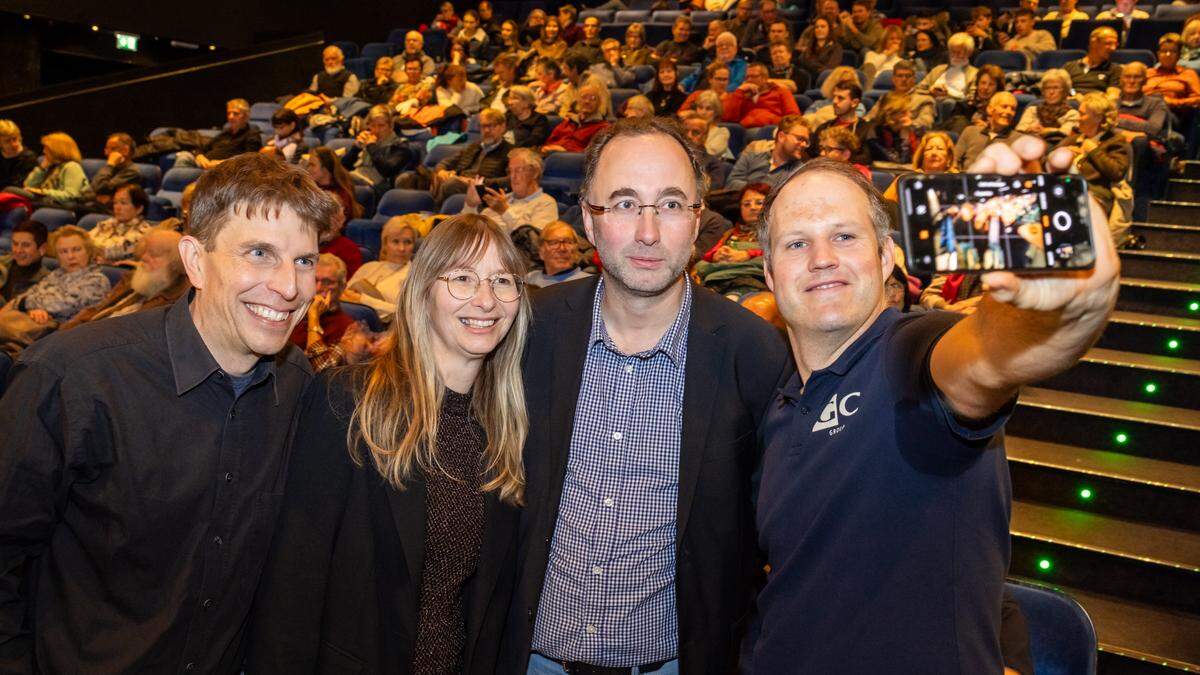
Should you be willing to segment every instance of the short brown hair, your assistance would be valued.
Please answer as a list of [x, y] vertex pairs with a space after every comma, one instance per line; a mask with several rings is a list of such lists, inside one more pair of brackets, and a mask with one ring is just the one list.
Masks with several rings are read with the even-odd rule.
[[198, 181], [189, 216], [189, 232], [210, 251], [215, 247], [216, 238], [230, 215], [276, 217], [284, 207], [290, 208], [319, 236], [329, 229], [334, 213], [342, 207], [329, 193], [319, 187], [306, 171], [261, 153], [247, 153], [230, 158], [202, 174]]
[[704, 169], [699, 150], [688, 141], [685, 131], [679, 122], [671, 118], [663, 117], [641, 117], [620, 119], [594, 136], [586, 149], [585, 156], [584, 175], [580, 190], [580, 199], [587, 199], [603, 149], [616, 138], [646, 136], [654, 134], [663, 134], [676, 141], [686, 154], [695, 177], [696, 199], [700, 200], [705, 197], [710, 179]]

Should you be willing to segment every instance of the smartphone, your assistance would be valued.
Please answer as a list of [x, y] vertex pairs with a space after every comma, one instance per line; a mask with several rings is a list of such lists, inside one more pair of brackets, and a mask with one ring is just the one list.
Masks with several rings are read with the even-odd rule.
[[1029, 271], [1077, 270], [1091, 268], [1095, 260], [1086, 181], [1075, 175], [1028, 174], [1011, 176], [963, 173], [959, 174], [917, 174], [901, 177], [898, 186], [901, 222], [908, 264], [912, 270], [945, 274], [981, 272], [996, 270]]

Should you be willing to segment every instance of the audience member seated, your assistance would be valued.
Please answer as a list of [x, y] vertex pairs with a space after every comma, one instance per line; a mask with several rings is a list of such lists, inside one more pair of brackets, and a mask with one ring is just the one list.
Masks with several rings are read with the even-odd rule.
[[898, 26], [892, 25], [885, 28], [879, 44], [879, 51], [869, 50], [865, 53], [862, 69], [868, 80], [872, 81], [881, 74], [893, 70], [894, 66], [904, 59], [904, 37], [902, 29]]
[[536, 80], [529, 85], [536, 97], [536, 103], [535, 108], [537, 112], [548, 115], [552, 114], [557, 115], [561, 104], [561, 97], [568, 87], [563, 79], [561, 66], [553, 58], [543, 57], [538, 60], [535, 68]]
[[678, 64], [690, 65], [697, 63], [701, 60], [701, 52], [698, 46], [690, 41], [692, 25], [689, 15], [679, 15], [672, 24], [672, 38], [659, 43], [654, 49], [655, 57], [660, 60], [670, 60]]
[[707, 153], [726, 159], [734, 159], [733, 155], [729, 148], [730, 133], [728, 129], [719, 125], [725, 119], [722, 97], [710, 90], [705, 90], [698, 93], [691, 110], [684, 110], [679, 114], [695, 113], [705, 120], [709, 129], [704, 146]]
[[[504, 115], [492, 109], [486, 109], [480, 113], [480, 140], [466, 144], [462, 150], [440, 161], [428, 179], [428, 188], [439, 206], [450, 196], [466, 192], [469, 184], [473, 184], [476, 178], [483, 180], [489, 186], [503, 185], [507, 173], [508, 157], [513, 146], [505, 140], [506, 122]], [[403, 175], [397, 183], [398, 187], [420, 189], [425, 187], [425, 173]]]
[[[750, 20], [750, 24], [743, 30], [744, 40], [738, 35], [739, 43], [750, 49], [754, 49], [766, 43], [770, 25], [782, 19], [778, 11], [778, 0], [760, 0], [759, 5], [759, 16]], [[793, 32], [791, 28], [789, 23], [789, 32]]]
[[1121, 94], [1117, 104], [1118, 117], [1116, 126], [1130, 143], [1136, 183], [1134, 187], [1139, 202], [1148, 203], [1150, 197], [1163, 188], [1160, 165], [1165, 168], [1168, 155], [1168, 128], [1169, 111], [1161, 96], [1144, 92], [1147, 69], [1145, 63], [1133, 62], [1123, 66], [1121, 80]]
[[874, 162], [884, 162], [897, 165], [911, 163], [920, 138], [913, 128], [909, 102], [907, 95], [890, 92], [881, 98], [877, 118], [870, 124], [866, 137], [866, 143], [870, 159]]
[[157, 228], [174, 231], [184, 235], [189, 234], [188, 221], [190, 217], [191, 204], [193, 199], [197, 183], [193, 181], [183, 189], [181, 196], [181, 201], [179, 211], [177, 215], [166, 218], [158, 223]]
[[[607, 87], [600, 78], [589, 72], [589, 64], [585, 57], [577, 53], [569, 52], [560, 63], [565, 84], [559, 97], [559, 107], [557, 114], [561, 117], [567, 117], [577, 112], [577, 101], [581, 88], [585, 85], [591, 85], [599, 89], [603, 98], [610, 101], [610, 95]], [[609, 104], [606, 109], [611, 108]]]
[[987, 145], [995, 141], [1009, 142], [1018, 136], [1013, 129], [1013, 125], [1017, 103], [1015, 96], [1008, 92], [997, 92], [990, 100], [987, 108], [988, 122], [986, 126], [968, 126], [959, 137], [955, 149], [955, 161], [959, 166], [967, 167], [974, 163]]
[[411, 58], [404, 61], [402, 73], [402, 78], [387, 104], [393, 107], [399, 112], [403, 106], [405, 111], [415, 103], [421, 90], [432, 92], [434, 78], [423, 76], [420, 59]]
[[556, 152], [584, 152], [592, 137], [610, 124], [607, 119], [607, 112], [604, 108], [607, 100], [601, 88], [592, 84], [587, 84], [580, 89], [576, 103], [577, 112], [563, 119], [552, 131], [546, 143], [541, 149], [543, 153]]
[[1083, 96], [1079, 110], [1079, 121], [1075, 132], [1067, 136], [1057, 147], [1069, 149], [1075, 156], [1072, 172], [1080, 174], [1087, 182], [1089, 193], [1096, 199], [1104, 213], [1109, 214], [1110, 229], [1116, 244], [1123, 244], [1129, 229], [1129, 218], [1115, 217], [1114, 206], [1131, 208], [1131, 204], [1117, 204], [1132, 198], [1125, 193], [1130, 189], [1125, 180], [1130, 161], [1130, 146], [1123, 134], [1116, 131], [1117, 108], [1106, 95], [1095, 92]]
[[815, 5], [816, 13], [805, 28], [800, 34], [796, 44], [797, 50], [804, 50], [813, 39], [816, 28], [816, 19], [824, 19], [829, 29], [829, 35], [835, 39], [841, 22], [841, 10], [838, 0], [819, 0]]
[[708, 22], [705, 35], [700, 45], [703, 60], [707, 62], [712, 62], [715, 58], [716, 41], [721, 33], [726, 32], [724, 22], [718, 19], [715, 19]]
[[486, 52], [489, 42], [489, 37], [486, 32], [481, 26], [479, 17], [475, 10], [467, 10], [463, 15], [460, 23], [448, 36], [452, 43], [462, 45], [465, 50], [470, 62], [478, 62], [486, 59]]
[[476, 177], [467, 183], [466, 192], [462, 213], [480, 213], [494, 220], [510, 233], [526, 224], [539, 230], [558, 219], [558, 205], [554, 198], [543, 192], [540, 183], [543, 167], [542, 157], [530, 148], [515, 148], [508, 151], [506, 173], [510, 190], [506, 192], [502, 187], [489, 186], [482, 177]]
[[362, 206], [354, 199], [354, 182], [352, 176], [344, 167], [333, 150], [325, 146], [318, 146], [305, 159], [305, 168], [317, 185], [332, 195], [342, 207], [341, 216], [344, 223], [361, 215]]
[[356, 75], [344, 67], [344, 55], [340, 48], [334, 45], [329, 45], [322, 51], [323, 70], [314, 75], [307, 91], [318, 96], [327, 103], [339, 98], [353, 97], [358, 93], [360, 84]]
[[538, 250], [541, 266], [528, 272], [525, 277], [526, 283], [534, 287], [542, 288], [563, 282], [591, 276], [589, 273], [579, 268], [580, 252], [578, 235], [572, 226], [561, 221], [553, 221], [542, 230]]
[[1150, 19], [1150, 14], [1144, 10], [1137, 8], [1137, 4], [1138, 0], [1116, 0], [1115, 5], [1113, 8], [1103, 10], [1094, 18], [1099, 21], [1119, 20], [1124, 23], [1126, 32], [1130, 28], [1133, 20]]
[[740, 190], [750, 183], [763, 183], [774, 187], [802, 165], [813, 133], [804, 118], [796, 114], [782, 119], [778, 125], [772, 141], [756, 141], [747, 145], [738, 158], [726, 183], [726, 190]]
[[530, 52], [525, 48], [520, 36], [520, 27], [516, 21], [509, 19], [501, 23], [498, 31], [490, 40], [490, 46], [488, 50], [489, 59], [494, 63], [499, 57], [510, 57], [515, 58], [518, 65]]
[[564, 56], [568, 48], [568, 43], [560, 36], [560, 25], [555, 17], [547, 17], [544, 24], [540, 28], [540, 36], [530, 44], [531, 49], [538, 59], [548, 59], [556, 61]]
[[[936, 103], [931, 96], [915, 93], [916, 79], [916, 73], [912, 62], [905, 60], [901, 60], [892, 67], [893, 87], [892, 91], [898, 94], [906, 95], [910, 106], [913, 128], [920, 134], [934, 126], [936, 118]], [[879, 106], [879, 100], [863, 118], [869, 120], [874, 120]]]
[[769, 51], [767, 64], [769, 76], [772, 81], [786, 89], [791, 93], [802, 93], [808, 90], [812, 81], [809, 73], [796, 62], [794, 58], [792, 44], [776, 43], [769, 46]]
[[745, 294], [767, 290], [762, 258], [762, 247], [757, 238], [757, 220], [771, 187], [761, 183], [752, 183], [743, 187], [738, 195], [739, 215], [738, 221], [719, 238], [717, 242], [704, 253], [694, 267], [695, 276], [700, 284], [735, 301]]
[[139, 184], [126, 184], [117, 188], [111, 203], [112, 217], [106, 219], [97, 224], [90, 234], [95, 255], [95, 262], [104, 265], [114, 265], [130, 260], [136, 253], [136, 249], [152, 226], [143, 218], [150, 199]]
[[493, 61], [493, 74], [490, 80], [490, 89], [481, 101], [482, 107], [490, 107], [502, 113], [508, 112], [507, 101], [509, 91], [518, 84], [518, 73], [519, 61], [517, 57], [512, 55], [501, 55]]
[[480, 0], [476, 5], [476, 13], [480, 22], [480, 28], [484, 30], [493, 41], [495, 36], [498, 35], [501, 29], [501, 25], [495, 14], [494, 8], [490, 0]]
[[1114, 100], [1119, 96], [1119, 86], [1121, 65], [1110, 61], [1111, 54], [1118, 48], [1118, 33], [1110, 27], [1103, 26], [1093, 30], [1089, 37], [1088, 50], [1084, 57], [1068, 62], [1064, 68], [1072, 79], [1072, 87], [1076, 96], [1080, 97], [1085, 94], [1095, 92], [1104, 93]]
[[571, 4], [564, 4], [559, 6], [557, 13], [557, 19], [560, 26], [562, 37], [569, 45], [573, 45], [583, 38], [583, 29], [577, 22], [578, 12], [577, 8]]
[[[791, 33], [789, 24], [785, 21], [778, 21], [768, 26], [767, 42], [753, 51], [753, 60], [766, 63], [770, 61], [770, 49], [777, 44], [785, 45], [790, 52], [794, 47], [795, 41]], [[724, 30], [729, 30], [727, 21], [723, 26]], [[737, 38], [741, 41], [737, 33], [729, 31]]]
[[[820, 88], [821, 98], [814, 102], [804, 113], [805, 119], [813, 129], [833, 119], [835, 115], [832, 105], [835, 87], [845, 84], [852, 84], [859, 86], [860, 81], [854, 68], [847, 66], [839, 66], [831, 70]], [[861, 116], [866, 114], [865, 108], [860, 107], [856, 113]]]
[[[941, 131], [930, 131], [922, 136], [913, 155], [911, 167], [915, 173], [953, 173], [959, 171], [954, 159], [954, 142], [948, 133]], [[898, 175], [883, 193], [884, 198], [894, 203], [898, 203]]]
[[20, 187], [24, 185], [25, 179], [38, 163], [37, 156], [30, 150], [24, 147], [20, 129], [12, 120], [0, 119], [0, 190], [9, 187]]
[[11, 234], [11, 253], [0, 257], [0, 303], [4, 303], [20, 295], [33, 286], [50, 272], [44, 261], [45, 247], [48, 236], [45, 225], [35, 221], [27, 220], [15, 226]]
[[547, 23], [548, 19], [547, 12], [543, 9], [535, 7], [531, 10], [522, 24], [521, 29], [522, 40], [530, 44], [540, 39], [542, 35], [542, 27]]
[[861, 140], [849, 127], [830, 126], [823, 129], [817, 133], [819, 156], [838, 161], [850, 163], [869, 180], [871, 176], [869, 167], [857, 158], [867, 156]]
[[806, 41], [802, 38], [795, 57], [800, 65], [810, 76], [810, 80], [815, 82], [820, 73], [841, 65], [842, 59], [842, 45], [834, 38], [830, 21], [824, 17], [819, 16], [813, 20], [811, 40]]
[[1077, 21], [1085, 21], [1090, 18], [1086, 13], [1081, 11], [1076, 8], [1077, 0], [1058, 0], [1058, 9], [1049, 11], [1044, 17], [1044, 20], [1050, 21], [1057, 20], [1062, 22], [1060, 36], [1060, 38], [1064, 38], [1068, 35], [1072, 22]]
[[[1016, 127], [1017, 132], [1039, 136], [1052, 145], [1056, 144], [1074, 131], [1079, 119], [1079, 112], [1069, 105], [1068, 98], [1071, 87], [1071, 77], [1064, 69], [1050, 69], [1043, 73], [1040, 83], [1041, 99], [1037, 102], [1026, 107]], [[1143, 75], [1146, 67], [1142, 64]]]
[[347, 147], [340, 164], [348, 170], [355, 182], [372, 187], [379, 196], [390, 188], [398, 173], [416, 164], [415, 154], [394, 131], [391, 110], [387, 106], [377, 105], [368, 110], [365, 120], [366, 129], [358, 134], [353, 144]]
[[291, 342], [303, 348], [314, 370], [318, 372], [333, 365], [339, 365], [343, 362], [341, 353], [328, 354], [331, 348], [337, 346], [347, 331], [355, 322], [353, 318], [341, 309], [340, 300], [349, 275], [345, 264], [339, 257], [323, 252], [318, 259], [315, 270], [316, 282], [316, 293], [307, 310], [306, 319], [296, 326], [290, 338]]
[[731, 119], [747, 129], [751, 128], [777, 124], [783, 116], [801, 114], [791, 92], [770, 81], [768, 68], [763, 63], [754, 63], [748, 67], [746, 81], [729, 95], [725, 103], [724, 119]]
[[628, 68], [641, 65], [651, 65], [654, 60], [654, 52], [646, 43], [646, 33], [644, 25], [640, 23], [633, 23], [627, 27], [624, 38], [624, 43], [621, 48], [621, 56], [622, 64]]
[[439, 10], [437, 14], [430, 23], [430, 27], [436, 29], [444, 31], [448, 33], [454, 29], [458, 24], [460, 20], [455, 10], [453, 3], [447, 0], [439, 4]]
[[654, 107], [656, 116], [671, 116], [682, 109], [688, 96], [679, 85], [677, 67], [674, 60], [668, 58], [659, 60], [656, 66], [656, 75], [646, 95]]
[[140, 184], [140, 176], [133, 162], [133, 156], [136, 145], [135, 140], [128, 133], [112, 133], [107, 139], [104, 149], [105, 164], [90, 178], [85, 200], [89, 203], [87, 210], [106, 211], [117, 187], [127, 184]]
[[1056, 49], [1057, 45], [1054, 36], [1045, 30], [1034, 28], [1037, 17], [1033, 11], [1026, 9], [1021, 9], [1016, 12], [1013, 22], [1014, 34], [1004, 45], [1004, 49], [1008, 51], [1019, 51], [1025, 55], [1029, 64], [1032, 64], [1039, 54]]
[[[680, 113], [681, 122], [688, 140], [701, 152], [704, 172], [709, 178], [709, 191], [723, 189], [731, 167], [724, 156], [715, 154], [709, 151], [705, 145], [710, 136], [713, 126], [710, 119], [694, 110]], [[724, 147], [727, 147], [727, 139]]]
[[825, 130], [831, 128], [845, 128], [858, 139], [851, 158], [852, 162], [858, 164], [867, 164], [871, 161], [864, 142], [870, 129], [870, 123], [862, 119], [859, 112], [862, 94], [861, 88], [856, 82], [844, 82], [834, 87], [831, 108], [833, 113], [833, 117], [813, 130], [818, 137]]
[[343, 232], [346, 222], [338, 211], [331, 221], [328, 228], [324, 230], [319, 239], [319, 253], [324, 254], [331, 254], [340, 259], [346, 267], [348, 274], [354, 274], [363, 263], [361, 250], [354, 241], [345, 236]]
[[912, 37], [912, 49], [906, 49], [906, 59], [912, 61], [920, 71], [928, 73], [937, 67], [947, 65], [947, 53], [936, 33], [929, 30], [918, 30]]
[[1001, 50], [1001, 45], [992, 26], [992, 9], [987, 6], [978, 6], [973, 8], [970, 22], [964, 28], [964, 32], [971, 36], [975, 43], [973, 53], [990, 50]]
[[198, 167], [202, 169], [208, 169], [227, 159], [243, 153], [258, 152], [262, 146], [260, 129], [249, 124], [250, 105], [245, 99], [232, 99], [226, 103], [226, 125], [217, 135], [206, 141], [197, 153], [187, 152], [179, 152], [176, 156], [174, 167]]
[[1200, 69], [1200, 15], [1194, 15], [1185, 23], [1182, 33], [1180, 66], [1193, 69]]
[[77, 226], [69, 225], [56, 229], [52, 242], [59, 266], [20, 295], [9, 301], [0, 311], [0, 349], [14, 356], [37, 339], [52, 331], [85, 308], [102, 300], [110, 289], [110, 283], [97, 264], [92, 263], [95, 253], [88, 233]]
[[[730, 82], [727, 86], [727, 92], [731, 92], [744, 82], [748, 63], [740, 56], [737, 41], [732, 33], [725, 32], [718, 36], [715, 42], [715, 56], [706, 66], [713, 64], [720, 64], [728, 66]], [[695, 89], [700, 79], [699, 71], [687, 77], [681, 84], [685, 91], [691, 91]]]
[[417, 246], [418, 234], [415, 228], [408, 224], [403, 216], [393, 216], [383, 226], [380, 238], [380, 250], [378, 260], [367, 262], [351, 277], [346, 289], [342, 292], [341, 300], [367, 306], [373, 309], [382, 321], [390, 322], [394, 315], [403, 283], [410, 271], [409, 264]]
[[733, 11], [729, 13], [725, 22], [726, 30], [732, 33], [738, 38], [739, 44], [749, 44], [753, 41], [748, 33], [757, 19], [753, 16], [754, 0], [738, 0], [735, 5]]
[[971, 314], [982, 299], [984, 288], [981, 274], [970, 274], [957, 273], [946, 275], [934, 274], [928, 286], [923, 289], [919, 297], [919, 305], [925, 309], [950, 311], [965, 314]]
[[[285, 107], [277, 110], [272, 114], [271, 123], [275, 135], [261, 148], [260, 152], [272, 155], [286, 163], [297, 164], [306, 153], [308, 149], [303, 139], [303, 127], [297, 114], [291, 109]], [[389, 85], [396, 86], [389, 81]]]
[[633, 88], [636, 84], [636, 76], [634, 72], [621, 64], [620, 41], [610, 38], [601, 41], [601, 48], [602, 60], [590, 66], [589, 73], [598, 78], [607, 88]]
[[[582, 22], [583, 37], [570, 47], [569, 51], [585, 57], [589, 64], [595, 64], [601, 61], [603, 57], [603, 41], [600, 36], [601, 24], [600, 19], [595, 16], [590, 16]], [[619, 42], [617, 42], [617, 55], [619, 60]]]
[[58, 330], [67, 330], [87, 322], [124, 315], [172, 304], [191, 289], [191, 285], [185, 273], [178, 246], [182, 235], [176, 231], [154, 228], [147, 232], [142, 242], [138, 265], [131, 271], [126, 273], [100, 302], [84, 309], [61, 326]]
[[[420, 72], [422, 77], [426, 78], [434, 76], [436, 68], [435, 60], [424, 52], [424, 36], [418, 31], [413, 30], [406, 33], [403, 52], [395, 57], [393, 66], [403, 66], [410, 60], [415, 59], [420, 62]], [[402, 72], [397, 72], [394, 67], [393, 74], [393, 79], [399, 83], [403, 83], [407, 79]]]
[[514, 147], [525, 147], [540, 148], [547, 140], [551, 131], [548, 117], [535, 109], [535, 94], [531, 88], [517, 84], [510, 89], [507, 99], [506, 125], [508, 130], [506, 137]]
[[387, 56], [381, 56], [375, 63], [372, 79], [360, 83], [358, 97], [363, 101], [372, 105], [389, 103], [392, 99], [399, 84], [393, 77], [396, 71], [394, 58]]
[[996, 91], [1006, 91], [1004, 72], [1000, 67], [994, 64], [985, 64], [977, 69], [976, 77], [966, 98], [955, 102], [939, 128], [959, 134], [967, 125], [986, 126], [987, 104]]
[[435, 91], [436, 98], [438, 105], [448, 108], [455, 105], [465, 114], [469, 115], [479, 112], [484, 93], [475, 83], [468, 81], [465, 67], [458, 65], [450, 64], [444, 67], [437, 80]]
[[1192, 120], [1193, 113], [1200, 105], [1200, 77], [1194, 69], [1179, 67], [1181, 36], [1175, 33], [1168, 33], [1159, 39], [1157, 54], [1159, 61], [1156, 66], [1148, 70], [1144, 87], [1145, 93], [1160, 95], [1172, 113], [1179, 117], [1185, 129]]
[[624, 109], [620, 116], [624, 118], [650, 118], [656, 116], [656, 112], [653, 103], [644, 95], [636, 95], [625, 101]]
[[977, 68], [969, 63], [974, 47], [974, 39], [966, 33], [956, 33], [950, 37], [948, 44], [948, 63], [932, 68], [917, 86], [917, 93], [931, 95], [937, 100], [945, 98], [960, 100], [968, 98], [977, 75]]
[[35, 167], [24, 179], [23, 187], [10, 187], [5, 190], [17, 194], [30, 200], [35, 207], [51, 207], [73, 209], [86, 197], [89, 183], [81, 164], [81, 154], [74, 139], [66, 133], [56, 132], [41, 137], [42, 153]]
[[861, 54], [878, 46], [883, 36], [883, 27], [879, 20], [871, 16], [871, 5], [869, 0], [854, 0], [850, 13], [842, 12], [837, 32], [837, 38], [843, 48]]
[[[728, 87], [730, 72], [727, 65], [718, 62], [711, 64], [703, 70], [702, 78], [699, 84], [687, 97], [677, 111], [682, 112], [695, 108], [696, 102], [703, 93], [710, 92], [717, 96], [721, 102], [723, 111], [725, 102], [731, 94]], [[723, 121], [719, 116], [716, 121]]]

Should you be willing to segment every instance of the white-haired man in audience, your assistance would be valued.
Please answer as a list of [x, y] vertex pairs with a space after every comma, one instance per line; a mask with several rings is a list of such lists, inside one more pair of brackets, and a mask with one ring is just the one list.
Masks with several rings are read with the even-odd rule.
[[462, 213], [481, 213], [493, 219], [510, 232], [524, 225], [529, 225], [539, 230], [558, 219], [558, 206], [554, 198], [544, 192], [540, 185], [543, 166], [541, 155], [528, 148], [513, 148], [507, 152], [508, 161], [506, 172], [510, 189], [506, 191], [498, 186], [488, 186], [482, 176], [476, 176], [468, 182]]
[[989, 101], [987, 108], [988, 117], [986, 126], [969, 125], [963, 132], [956, 143], [954, 154], [958, 166], [969, 166], [980, 156], [989, 144], [997, 142], [1010, 142], [1017, 137], [1014, 130], [1014, 125], [1017, 101], [1014, 95], [1008, 92], [996, 92]]
[[180, 233], [173, 230], [155, 228], [146, 234], [139, 246], [141, 250], [137, 268], [123, 276], [106, 297], [98, 304], [83, 310], [70, 320], [61, 326], [59, 330], [67, 330], [91, 321], [128, 314], [172, 304], [192, 287], [186, 275], [179, 250]]
[[542, 266], [527, 273], [525, 279], [528, 284], [541, 288], [563, 282], [586, 277], [592, 275], [579, 268], [580, 252], [578, 235], [572, 226], [562, 221], [554, 221], [542, 230], [538, 251]]
[[939, 100], [947, 97], [956, 100], [964, 100], [973, 86], [978, 70], [969, 62], [975, 46], [975, 40], [968, 33], [954, 33], [947, 42], [949, 62], [933, 67], [926, 76], [915, 89], [916, 93], [929, 95]]
[[[404, 51], [395, 57], [397, 66], [411, 59], [418, 59], [421, 64], [421, 76], [424, 78], [433, 77], [436, 67], [435, 60], [424, 52], [424, 36], [418, 31], [413, 30], [407, 32], [405, 36]], [[408, 79], [399, 67], [393, 73], [393, 77], [396, 81], [401, 83]]]
[[360, 83], [356, 75], [347, 70], [344, 65], [344, 55], [341, 49], [333, 44], [325, 48], [322, 53], [323, 70], [314, 75], [307, 91], [317, 95], [327, 102], [340, 98], [353, 96], [358, 93]]

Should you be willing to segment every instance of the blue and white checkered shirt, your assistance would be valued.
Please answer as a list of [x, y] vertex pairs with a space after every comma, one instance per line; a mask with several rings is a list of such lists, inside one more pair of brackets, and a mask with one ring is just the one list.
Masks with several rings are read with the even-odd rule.
[[691, 284], [686, 282], [683, 302], [674, 322], [654, 348], [632, 355], [622, 354], [606, 332], [601, 313], [604, 285], [602, 279], [596, 290], [592, 322], [559, 510], [533, 635], [532, 650], [554, 659], [617, 667], [629, 667], [678, 657], [678, 632], [674, 574], [679, 465], [688, 327], [692, 298]]

